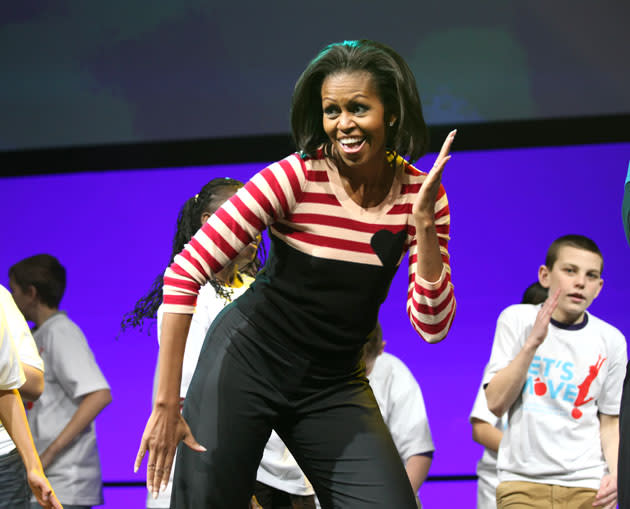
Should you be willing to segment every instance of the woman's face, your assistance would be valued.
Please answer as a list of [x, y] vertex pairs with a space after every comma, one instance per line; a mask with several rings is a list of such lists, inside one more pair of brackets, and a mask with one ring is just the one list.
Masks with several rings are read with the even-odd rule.
[[333, 146], [333, 151], [348, 168], [374, 167], [380, 169], [385, 159], [385, 149], [386, 131], [384, 106], [370, 73], [362, 71], [336, 73], [328, 76], [324, 79], [321, 90], [323, 117], [323, 127]]

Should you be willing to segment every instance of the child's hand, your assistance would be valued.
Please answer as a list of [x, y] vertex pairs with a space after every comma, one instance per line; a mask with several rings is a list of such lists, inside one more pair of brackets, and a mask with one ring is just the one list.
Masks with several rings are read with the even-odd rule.
[[39, 504], [43, 507], [49, 509], [63, 509], [43, 472], [36, 469], [31, 469], [27, 475], [28, 483]]
[[546, 299], [546, 300], [537, 314], [533, 327], [527, 339], [534, 347], [540, 346], [546, 337], [548, 332], [548, 327], [550, 322], [551, 316], [556, 308], [558, 303], [560, 292], [559, 288], [553, 295]]
[[615, 476], [611, 474], [607, 474], [601, 479], [600, 487], [596, 495], [595, 500], [592, 505], [595, 507], [600, 507], [604, 509], [614, 509], [617, 504], [617, 481]]

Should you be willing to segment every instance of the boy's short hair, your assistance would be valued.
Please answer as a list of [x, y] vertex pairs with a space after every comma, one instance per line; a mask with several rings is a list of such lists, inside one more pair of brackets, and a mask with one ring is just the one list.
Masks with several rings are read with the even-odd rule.
[[35, 287], [39, 300], [46, 305], [52, 308], [58, 308], [65, 291], [66, 281], [66, 270], [54, 256], [47, 254], [39, 254], [23, 259], [9, 268], [9, 275], [22, 290], [26, 290], [31, 285]]
[[383, 338], [382, 329], [379, 323], [377, 321], [376, 327], [371, 331], [363, 348], [363, 360], [372, 360], [377, 358], [381, 351], [383, 343]]
[[594, 241], [586, 236], [574, 234], [569, 234], [558, 238], [552, 242], [546, 254], [545, 265], [550, 271], [557, 259], [559, 250], [562, 247], [567, 246], [588, 251], [597, 254], [602, 259], [600, 272], [603, 272], [603, 256], [600, 250]]

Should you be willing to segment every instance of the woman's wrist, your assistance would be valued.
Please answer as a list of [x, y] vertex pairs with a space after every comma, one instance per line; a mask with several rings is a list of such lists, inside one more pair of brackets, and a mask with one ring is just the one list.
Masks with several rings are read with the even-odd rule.
[[161, 410], [169, 411], [170, 410], [175, 409], [179, 412], [180, 403], [180, 399], [179, 394], [176, 398], [172, 397], [156, 397], [155, 404], [155, 408]]
[[414, 221], [417, 231], [427, 231], [435, 228], [435, 223], [434, 214], [432, 210], [430, 213], [426, 212], [419, 212], [414, 215]]

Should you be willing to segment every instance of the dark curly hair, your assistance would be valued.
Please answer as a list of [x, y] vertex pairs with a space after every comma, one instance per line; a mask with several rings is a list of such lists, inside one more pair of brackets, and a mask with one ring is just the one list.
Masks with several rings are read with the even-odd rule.
[[[217, 178], [208, 182], [197, 195], [187, 200], [179, 212], [169, 265], [173, 263], [175, 256], [180, 253], [193, 236], [202, 227], [201, 218], [204, 213], [211, 215], [230, 197], [229, 192], [233, 193], [243, 186], [242, 182], [229, 178]], [[137, 301], [133, 310], [124, 316], [121, 325], [123, 331], [128, 327], [137, 327], [142, 329], [145, 319], [156, 318], [158, 309], [163, 300], [163, 273], [160, 273], [155, 279], [148, 293]], [[265, 250], [261, 242], [255, 258], [250, 264], [239, 269], [240, 272], [253, 276], [257, 273], [263, 262]], [[208, 280], [217, 294], [230, 302], [232, 292], [215, 279]]]
[[386, 123], [386, 149], [408, 158], [412, 163], [428, 151], [428, 131], [423, 115], [421, 103], [413, 73], [405, 61], [392, 49], [384, 44], [368, 40], [353, 40], [328, 45], [309, 64], [297, 81], [292, 98], [291, 119], [292, 134], [297, 148], [306, 156], [313, 157], [322, 145], [327, 156], [332, 156], [331, 143], [323, 128], [321, 90], [325, 78], [333, 74], [349, 72], [367, 72], [372, 76], [385, 110], [385, 119], [396, 118], [393, 127]]

